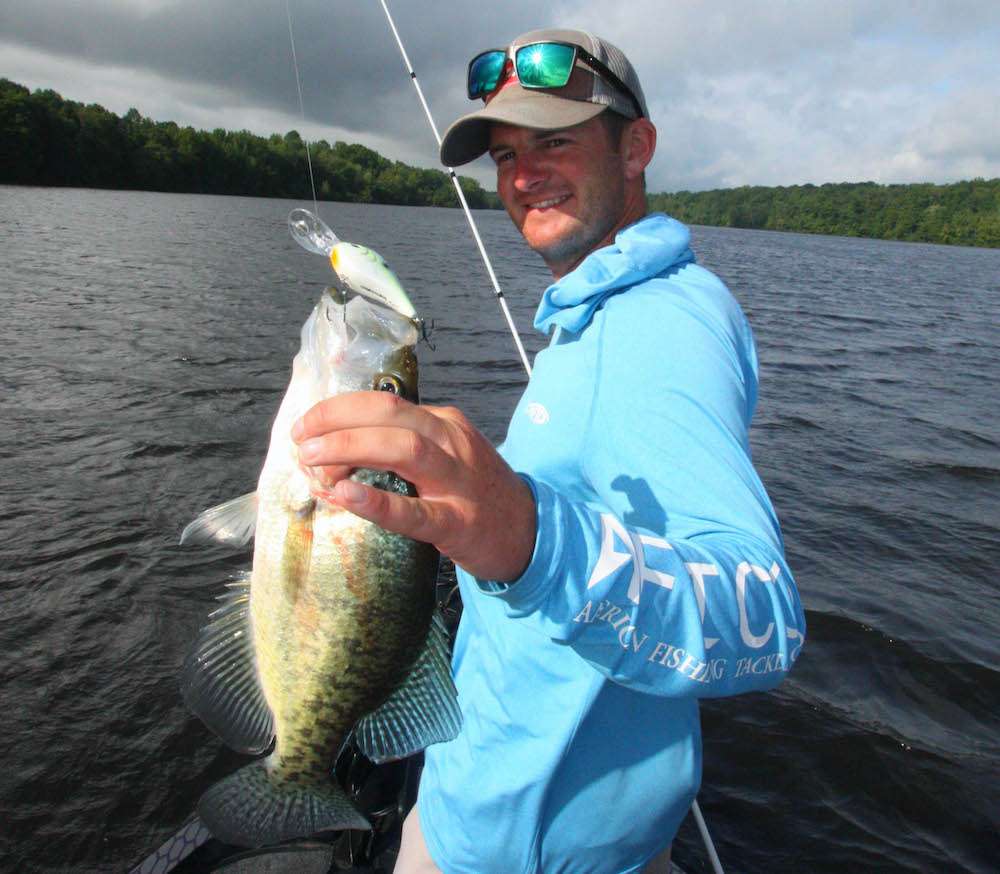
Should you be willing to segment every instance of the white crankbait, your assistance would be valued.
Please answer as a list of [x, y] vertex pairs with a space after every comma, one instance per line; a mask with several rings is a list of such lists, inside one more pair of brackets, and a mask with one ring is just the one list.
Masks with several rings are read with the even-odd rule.
[[398, 278], [385, 261], [377, 252], [365, 246], [340, 240], [330, 228], [318, 216], [303, 208], [298, 208], [291, 211], [288, 218], [289, 229], [293, 239], [308, 251], [328, 257], [332, 268], [343, 284], [350, 290], [391, 309], [412, 320], [417, 320], [415, 309]]

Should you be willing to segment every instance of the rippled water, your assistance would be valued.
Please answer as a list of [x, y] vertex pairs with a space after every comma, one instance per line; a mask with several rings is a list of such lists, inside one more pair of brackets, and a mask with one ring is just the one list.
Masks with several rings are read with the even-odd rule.
[[[190, 813], [200, 792], [238, 763], [180, 703], [176, 678], [181, 661], [224, 577], [246, 564], [245, 556], [176, 546], [178, 531], [203, 507], [252, 489], [301, 324], [328, 276], [323, 260], [300, 251], [283, 226], [291, 201], [0, 187], [2, 390], [0, 397], [0, 564], [4, 582], [0, 620], [3, 769], [0, 775], [0, 870], [122, 872], [173, 832]], [[706, 228], [694, 229], [698, 258], [727, 281], [752, 318], [761, 357], [761, 400], [753, 436], [755, 459], [782, 519], [790, 560], [807, 607], [810, 640], [790, 679], [777, 692], [711, 702], [703, 708], [706, 744], [702, 807], [727, 869], [732, 872], [995, 871], [1000, 852], [1000, 668], [998, 662], [1000, 535], [1000, 251]], [[429, 403], [457, 403], [495, 440], [500, 440], [524, 378], [460, 212], [325, 203], [321, 213], [341, 237], [372, 245], [393, 264], [423, 315], [435, 319], [434, 350], [422, 348], [422, 398]], [[518, 241], [504, 214], [480, 213], [483, 235], [532, 354], [546, 341], [527, 331], [547, 271]], [[707, 870], [691, 822], [683, 826], [676, 855], [691, 871]]]

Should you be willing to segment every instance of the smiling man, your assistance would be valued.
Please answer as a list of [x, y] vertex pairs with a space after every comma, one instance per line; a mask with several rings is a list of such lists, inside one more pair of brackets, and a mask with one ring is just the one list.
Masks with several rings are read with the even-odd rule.
[[[459, 737], [427, 749], [417, 806], [405, 823], [396, 874], [629, 874], [668, 871], [670, 843], [697, 792], [702, 768], [698, 699], [772, 688], [787, 674], [804, 641], [805, 621], [772, 506], [751, 462], [748, 431], [757, 393], [757, 361], [751, 331], [739, 306], [719, 279], [696, 264], [687, 228], [663, 214], [647, 214], [643, 176], [657, 143], [637, 74], [620, 49], [580, 31], [546, 30], [525, 34], [506, 47], [478, 54], [469, 65], [469, 96], [486, 105], [451, 125], [441, 146], [442, 161], [456, 167], [488, 152], [496, 164], [499, 196], [527, 243], [545, 260], [555, 280], [542, 294], [534, 325], [550, 335], [498, 453], [456, 409], [411, 405], [391, 395], [368, 393], [331, 398], [314, 407], [294, 428], [303, 464], [323, 468], [338, 504], [385, 527], [434, 544], [456, 562], [464, 606], [452, 663], [464, 720]], [[345, 478], [360, 466], [392, 469], [416, 485], [416, 499], [381, 492]]]
[[616, 231], [642, 218], [646, 211], [641, 175], [655, 148], [655, 128], [645, 118], [637, 119], [628, 131], [628, 141], [622, 142], [620, 126], [600, 116], [565, 129], [538, 131], [502, 123], [492, 124], [489, 137], [489, 152], [497, 166], [498, 192], [512, 219], [530, 246], [543, 257], [557, 280], [574, 268], [590, 251], [611, 242]]

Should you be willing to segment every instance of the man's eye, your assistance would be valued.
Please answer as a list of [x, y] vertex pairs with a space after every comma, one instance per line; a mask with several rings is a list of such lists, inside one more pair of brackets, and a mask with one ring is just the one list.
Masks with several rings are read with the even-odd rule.
[[555, 137], [550, 139], [546, 141], [546, 145], [550, 148], [558, 147], [566, 144], [567, 140], [563, 138], [559, 137]]
[[493, 157], [496, 164], [499, 164], [510, 160], [514, 157], [514, 153], [511, 151], [507, 151], [494, 154]]

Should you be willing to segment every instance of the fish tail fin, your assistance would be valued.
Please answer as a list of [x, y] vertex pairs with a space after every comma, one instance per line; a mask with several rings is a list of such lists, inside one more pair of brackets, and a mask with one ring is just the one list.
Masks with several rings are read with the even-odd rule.
[[253, 763], [215, 784], [204, 793], [198, 804], [198, 814], [215, 837], [224, 842], [240, 846], [261, 847], [296, 838], [309, 837], [321, 831], [351, 829], [368, 830], [372, 827], [339, 786], [332, 782], [328, 784], [277, 782], [271, 779], [262, 763]]

